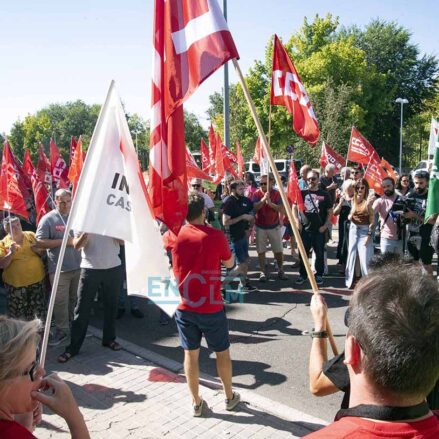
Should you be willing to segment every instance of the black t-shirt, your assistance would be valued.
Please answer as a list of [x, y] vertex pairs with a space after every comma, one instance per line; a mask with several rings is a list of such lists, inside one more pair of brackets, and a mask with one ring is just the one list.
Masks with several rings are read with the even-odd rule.
[[[422, 238], [429, 241], [431, 234], [433, 226], [432, 224], [425, 224], [414, 219], [412, 219], [409, 224], [408, 228], [411, 234], [420, 234]], [[426, 209], [428, 196], [428, 191], [424, 194], [421, 195], [414, 191], [411, 191], [407, 196], [408, 199], [414, 199], [416, 203], [413, 210], [418, 216], [424, 217]]]
[[[238, 198], [232, 195], [225, 201], [223, 212], [232, 219], [236, 218], [244, 214], [249, 214], [253, 209], [253, 202], [248, 198], [244, 196]], [[238, 222], [229, 226], [230, 237], [232, 241], [237, 241], [241, 239], [245, 236], [246, 231], [249, 227], [249, 222], [244, 220]]]
[[326, 361], [323, 365], [323, 372], [326, 377], [340, 390], [345, 393], [344, 394], [341, 406], [342, 409], [349, 407], [350, 389], [350, 380], [348, 371], [347, 367], [344, 363], [345, 356], [343, 351], [343, 353], [336, 356], [330, 360]]
[[320, 181], [321, 189], [327, 191], [330, 197], [332, 205], [334, 205], [336, 198], [336, 189], [327, 190], [326, 188], [332, 184], [333, 183], [337, 183], [338, 185], [338, 181], [335, 176], [331, 177], [322, 176], [321, 178], [320, 176]]
[[308, 190], [301, 191], [304, 204], [304, 214], [308, 223], [309, 224], [303, 224], [306, 230], [317, 232], [319, 228], [326, 223], [328, 209], [332, 208], [332, 203], [329, 195], [327, 191], [320, 189], [316, 191], [312, 191]]

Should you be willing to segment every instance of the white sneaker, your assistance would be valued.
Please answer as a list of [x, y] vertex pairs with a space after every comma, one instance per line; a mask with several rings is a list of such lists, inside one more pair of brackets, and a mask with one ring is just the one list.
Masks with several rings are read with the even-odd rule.
[[231, 399], [226, 399], [225, 402], [225, 406], [226, 410], [230, 411], [234, 409], [239, 403], [241, 399], [240, 396], [241, 395], [237, 392], [233, 392], [233, 398]]

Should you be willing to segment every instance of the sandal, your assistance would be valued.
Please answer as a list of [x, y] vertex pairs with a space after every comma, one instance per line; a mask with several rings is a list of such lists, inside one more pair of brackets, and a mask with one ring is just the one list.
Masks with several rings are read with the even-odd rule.
[[115, 341], [111, 341], [113, 342], [103, 344], [104, 347], [108, 347], [110, 349], [114, 351], [118, 351], [122, 349], [122, 346], [118, 343]]
[[58, 357], [57, 360], [60, 363], [65, 363], [69, 361], [73, 356], [72, 354], [66, 351]]

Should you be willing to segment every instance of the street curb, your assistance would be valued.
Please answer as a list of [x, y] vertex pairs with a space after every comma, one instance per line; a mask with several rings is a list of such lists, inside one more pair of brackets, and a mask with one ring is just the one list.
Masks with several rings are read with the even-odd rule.
[[[240, 394], [243, 401], [250, 405], [260, 409], [264, 412], [276, 416], [289, 422], [303, 422], [322, 426], [328, 424], [328, 422], [312, 416], [283, 404], [257, 394], [256, 392], [244, 389], [238, 388]], [[118, 337], [118, 341], [124, 350], [145, 360], [178, 374], [184, 374], [184, 369], [182, 364], [178, 362], [128, 341]], [[219, 379], [208, 374], [200, 372], [200, 385], [204, 386], [211, 389], [221, 389], [222, 385]], [[102, 331], [90, 325], [87, 330], [95, 337], [102, 339]], [[311, 430], [316, 430], [321, 427], [315, 427], [317, 428], [307, 427]]]

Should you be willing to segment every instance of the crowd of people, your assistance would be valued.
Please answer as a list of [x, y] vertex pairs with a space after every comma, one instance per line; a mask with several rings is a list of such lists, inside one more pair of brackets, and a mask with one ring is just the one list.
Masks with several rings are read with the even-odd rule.
[[[272, 277], [266, 252], [273, 251], [276, 279], [299, 287], [308, 281], [306, 265], [311, 257], [317, 285], [323, 285], [330, 269], [329, 242], [335, 243], [334, 225], [338, 223], [337, 272], [344, 276], [346, 287], [354, 290], [345, 321], [347, 329], [344, 354], [327, 360], [327, 308], [323, 296], [315, 293], [310, 304], [314, 322], [309, 371], [311, 393], [321, 396], [341, 390], [346, 394], [335, 423], [310, 437], [382, 437], [401, 431], [401, 437], [439, 437], [439, 422], [430, 409], [438, 409], [439, 295], [432, 262], [437, 243], [439, 220], [425, 217], [429, 175], [423, 171], [411, 175], [403, 174], [395, 181], [389, 177], [382, 179], [382, 197], [371, 191], [361, 167], [341, 169], [339, 174], [332, 164], [321, 172], [304, 164], [300, 170], [299, 186], [304, 206], [290, 205], [307, 256], [305, 261], [298, 253], [279, 190], [272, 175], [261, 175], [259, 184], [250, 172], [242, 179], [226, 179], [221, 191], [207, 193], [200, 179], [192, 179], [189, 184], [187, 219], [179, 234], [166, 246], [174, 273], [179, 282], [181, 301], [174, 317], [184, 355], [184, 369], [192, 401], [192, 416], [201, 417], [206, 403], [199, 394], [199, 354], [202, 337], [216, 356], [218, 374], [223, 385], [226, 410], [234, 410], [240, 402], [240, 395], [232, 388], [232, 366], [227, 318], [222, 294], [229, 280], [239, 278], [239, 288], [248, 292], [257, 290]], [[0, 258], [7, 303], [7, 315], [0, 318], [0, 437], [24, 437], [41, 418], [41, 403], [65, 418], [74, 437], [88, 437], [87, 429], [68, 386], [56, 375], [47, 376], [38, 363], [37, 351], [51, 286], [71, 206], [71, 192], [60, 188], [54, 195], [54, 209], [42, 218], [35, 231], [24, 231], [19, 218], [7, 214], [3, 221], [5, 235], [0, 244]], [[63, 364], [79, 353], [86, 335], [94, 300], [100, 295], [103, 305], [103, 346], [115, 352], [123, 347], [116, 341], [116, 319], [123, 316], [126, 292], [123, 271], [123, 242], [114, 238], [70, 230], [55, 303], [50, 345], [68, 344], [57, 360]], [[295, 280], [287, 275], [284, 255], [284, 243], [289, 243], [294, 267], [299, 271]], [[249, 276], [251, 245], [256, 250], [259, 273], [252, 283]], [[144, 317], [136, 303], [132, 302], [131, 311], [135, 317]], [[18, 389], [20, 397], [12, 403], [11, 394]], [[162, 315], [159, 322], [167, 325], [169, 318]], [[228, 273], [222, 282], [221, 264]], [[395, 269], [406, 263], [406, 270]]]

